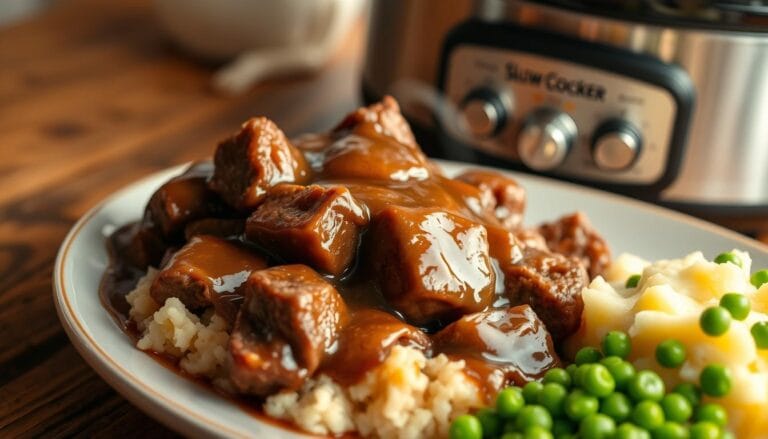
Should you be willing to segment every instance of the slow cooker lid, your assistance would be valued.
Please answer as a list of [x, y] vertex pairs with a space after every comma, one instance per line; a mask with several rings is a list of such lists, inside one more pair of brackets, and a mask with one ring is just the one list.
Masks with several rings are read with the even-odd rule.
[[534, 0], [533, 2], [571, 9], [582, 13], [602, 15], [637, 21], [641, 21], [664, 25], [709, 28], [735, 31], [768, 32], [768, 0], [629, 0], [625, 1], [607, 0]]

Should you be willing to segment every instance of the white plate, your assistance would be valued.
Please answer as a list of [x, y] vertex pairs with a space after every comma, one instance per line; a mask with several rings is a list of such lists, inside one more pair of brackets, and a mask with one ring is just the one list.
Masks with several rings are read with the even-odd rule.
[[[115, 324], [100, 303], [98, 292], [99, 282], [107, 264], [105, 237], [118, 226], [140, 218], [147, 201], [156, 188], [171, 176], [180, 172], [181, 166], [148, 177], [117, 192], [92, 209], [75, 224], [60, 248], [54, 271], [55, 300], [60, 319], [74, 345], [89, 364], [114, 388], [142, 410], [170, 427], [188, 435], [232, 437], [295, 437], [299, 436], [253, 417], [226, 399], [205, 388], [170, 371], [133, 346], [128, 338]], [[577, 210], [585, 211], [595, 226], [608, 241], [614, 253], [631, 252], [650, 259], [679, 257], [700, 249], [709, 257], [736, 247], [751, 253], [755, 267], [768, 267], [768, 247], [730, 231], [690, 217], [626, 198], [555, 181], [523, 175], [513, 174], [527, 189], [528, 198], [527, 223], [533, 224]], [[448, 174], [461, 172], [467, 166], [454, 163], [441, 162]]]

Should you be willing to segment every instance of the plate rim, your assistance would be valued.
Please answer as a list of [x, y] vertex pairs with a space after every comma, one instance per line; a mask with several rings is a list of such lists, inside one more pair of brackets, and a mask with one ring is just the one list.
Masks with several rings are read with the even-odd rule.
[[[222, 437], [248, 437], [241, 432], [211, 418], [200, 417], [184, 406], [155, 391], [145, 382], [122, 366], [104, 350], [86, 330], [70, 302], [72, 295], [66, 289], [65, 265], [70, 250], [83, 228], [110, 202], [123, 196], [137, 187], [165, 175], [169, 176], [179, 172], [193, 162], [189, 162], [156, 171], [135, 180], [102, 198], [77, 220], [69, 230], [58, 250], [53, 269], [53, 295], [57, 315], [70, 341], [84, 360], [104, 381], [143, 412], [168, 427], [180, 433], [197, 436]], [[603, 198], [609, 202], [628, 205], [671, 220], [691, 225], [706, 232], [724, 237], [751, 248], [768, 254], [768, 245], [762, 243], [719, 225], [683, 213], [618, 194], [545, 177], [520, 173], [504, 169], [475, 164], [433, 159], [442, 168], [475, 168], [502, 172], [523, 180], [533, 181], [546, 186], [552, 186]], [[294, 435], [309, 436], [305, 433], [290, 430]]]

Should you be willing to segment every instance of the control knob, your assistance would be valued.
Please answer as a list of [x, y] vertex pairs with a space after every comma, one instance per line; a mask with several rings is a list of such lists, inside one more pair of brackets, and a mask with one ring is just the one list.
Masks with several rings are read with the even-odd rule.
[[517, 147], [520, 158], [525, 165], [534, 170], [543, 171], [554, 169], [564, 161], [578, 134], [577, 126], [573, 119], [566, 113], [552, 108], [538, 108], [526, 120], [519, 134]]
[[593, 136], [592, 143], [592, 156], [595, 163], [599, 168], [608, 171], [620, 171], [629, 168], [634, 162], [639, 155], [642, 144], [642, 137], [640, 133], [633, 125], [626, 121], [619, 119], [612, 119], [605, 122], [598, 127]]
[[501, 91], [488, 87], [480, 87], [470, 91], [460, 104], [460, 112], [462, 120], [462, 125], [466, 133], [476, 138], [489, 138], [499, 133], [505, 125], [511, 109], [511, 97], [507, 94]]

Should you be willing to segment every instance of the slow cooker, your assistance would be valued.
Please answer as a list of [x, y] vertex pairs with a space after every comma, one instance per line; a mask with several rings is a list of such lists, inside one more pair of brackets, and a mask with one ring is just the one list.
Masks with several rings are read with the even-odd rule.
[[363, 91], [369, 102], [389, 93], [396, 97], [428, 152], [434, 156], [495, 165], [550, 176], [639, 197], [727, 223], [730, 218], [739, 218], [743, 228], [768, 229], [768, 1], [636, 0], [632, 1], [380, 0], [373, 2], [368, 48], [363, 73]]

